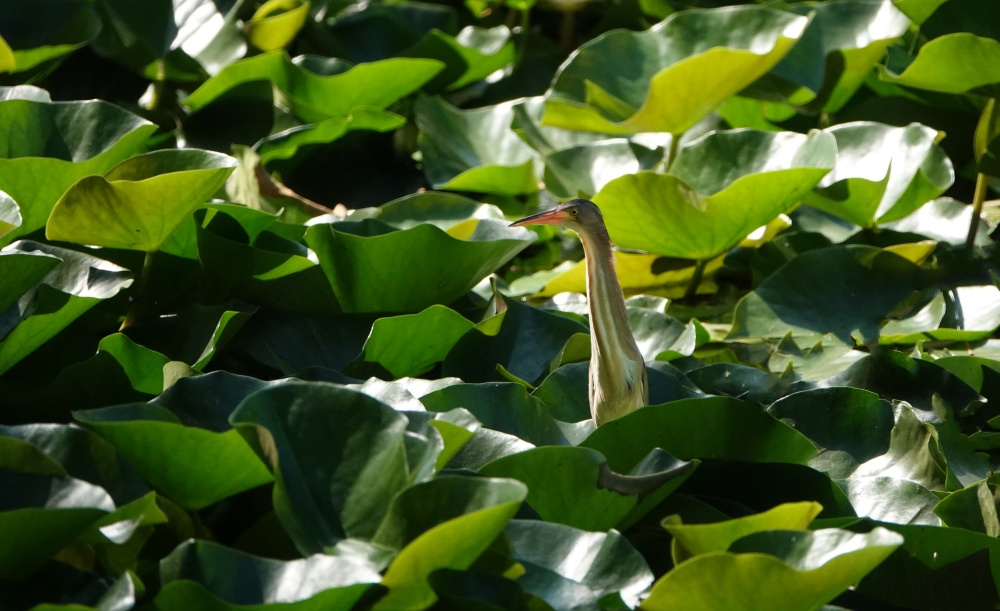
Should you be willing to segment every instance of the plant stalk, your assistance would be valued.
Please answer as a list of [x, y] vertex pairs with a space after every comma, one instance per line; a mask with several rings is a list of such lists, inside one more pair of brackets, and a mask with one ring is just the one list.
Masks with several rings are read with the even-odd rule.
[[973, 201], [973, 211], [966, 243], [966, 249], [971, 250], [974, 245], [978, 227], [986, 195], [987, 187], [987, 178], [985, 174], [980, 172], [977, 177]]
[[147, 289], [151, 272], [153, 257], [155, 251], [145, 253], [144, 261], [132, 301], [131, 305], [120, 327], [119, 331], [123, 331], [132, 326], [142, 316], [146, 300]]
[[684, 293], [684, 299], [688, 299], [694, 297], [696, 294], [704, 275], [708, 260], [699, 260], [696, 262], [691, 282]]

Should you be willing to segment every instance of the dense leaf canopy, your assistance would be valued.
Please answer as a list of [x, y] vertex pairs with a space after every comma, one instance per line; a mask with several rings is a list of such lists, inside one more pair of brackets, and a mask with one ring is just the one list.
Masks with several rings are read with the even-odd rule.
[[[774, 3], [655, 0], [471, 0], [460, 2], [303, 0], [6, 0], [0, 7], [0, 611], [400, 610], [756, 611], [1000, 609], [1000, 252], [994, 240], [1000, 167], [1000, 3], [977, 0], [828, 0]], [[577, 235], [552, 226], [510, 227], [510, 222], [576, 196], [591, 199], [604, 211], [632, 330], [648, 369], [649, 405], [598, 428], [589, 417], [586, 265]]]

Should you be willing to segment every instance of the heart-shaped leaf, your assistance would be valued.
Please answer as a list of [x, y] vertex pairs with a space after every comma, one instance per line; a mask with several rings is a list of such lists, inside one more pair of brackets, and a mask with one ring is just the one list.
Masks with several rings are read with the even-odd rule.
[[534, 193], [539, 187], [534, 167], [537, 154], [511, 130], [515, 101], [494, 106], [461, 111], [438, 97], [423, 97], [418, 100], [416, 108], [416, 122], [421, 134], [420, 146], [428, 179], [434, 188], [515, 195]]
[[46, 225], [47, 239], [116, 248], [156, 252], [192, 211], [204, 203], [219, 189], [236, 166], [236, 161], [227, 155], [191, 149], [159, 151], [129, 158], [103, 176], [88, 176], [75, 183], [57, 202]]
[[34, 99], [15, 99], [0, 100], [0, 123], [7, 125], [21, 125], [22, 129], [0, 133], [0, 150], [5, 151], [0, 161], [0, 188], [18, 203], [22, 220], [21, 226], [3, 238], [5, 242], [43, 227], [55, 203], [72, 184], [82, 177], [93, 174], [103, 174], [118, 163], [141, 150], [145, 142], [156, 128], [152, 123], [106, 102], [98, 101], [56, 103]]
[[296, 114], [308, 123], [319, 123], [327, 119], [347, 117], [357, 107], [366, 106], [384, 108], [415, 91], [440, 71], [443, 65], [435, 60], [399, 58], [363, 64], [350, 68], [346, 66], [337, 74], [320, 74], [305, 67], [307, 56], [292, 61], [284, 51], [274, 51], [243, 59], [228, 65], [184, 100], [184, 104], [195, 113], [228, 91], [246, 82], [270, 81], [288, 96]]
[[815, 191], [804, 198], [806, 203], [864, 227], [899, 220], [944, 192], [955, 181], [952, 164], [943, 150], [936, 143], [937, 131], [915, 123], [905, 127], [894, 127], [877, 123], [859, 122], [842, 124], [825, 130], [836, 137], [838, 154], [835, 168], [821, 180]]
[[808, 19], [756, 5], [680, 11], [643, 33], [616, 29], [583, 45], [560, 69], [546, 98], [545, 124], [566, 128], [616, 134], [643, 132], [683, 133], [729, 96], [735, 94], [771, 69], [792, 47], [802, 35]]
[[644, 250], [665, 256], [708, 260], [737, 244], [751, 232], [784, 212], [817, 184], [834, 164], [836, 148], [834, 139], [826, 134], [815, 132], [808, 135], [737, 130], [725, 132], [714, 132], [683, 148], [668, 175], [645, 172], [625, 176], [609, 182], [593, 199], [603, 210], [610, 235], [619, 246]]

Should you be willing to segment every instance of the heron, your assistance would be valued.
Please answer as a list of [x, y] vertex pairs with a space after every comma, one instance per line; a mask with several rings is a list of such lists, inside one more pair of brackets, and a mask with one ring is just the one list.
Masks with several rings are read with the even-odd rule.
[[573, 199], [546, 211], [526, 217], [512, 223], [511, 227], [543, 224], [560, 226], [574, 231], [580, 238], [585, 253], [586, 283], [591, 341], [591, 357], [589, 369], [589, 399], [592, 418], [598, 426], [631, 413], [648, 403], [648, 376], [644, 360], [630, 328], [623, 293], [615, 271], [613, 247], [600, 210], [593, 202], [583, 199]]

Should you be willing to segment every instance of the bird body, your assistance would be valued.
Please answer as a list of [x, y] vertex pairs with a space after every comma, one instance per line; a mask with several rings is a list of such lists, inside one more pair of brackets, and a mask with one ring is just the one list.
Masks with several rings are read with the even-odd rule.
[[598, 426], [625, 415], [648, 403], [648, 378], [644, 360], [637, 346], [630, 328], [622, 290], [615, 271], [612, 244], [599, 208], [589, 200], [575, 199], [547, 211], [516, 221], [512, 226], [543, 224], [563, 226], [578, 233], [584, 249], [586, 264], [586, 287], [590, 317], [591, 355], [589, 374], [589, 394], [591, 414]]

